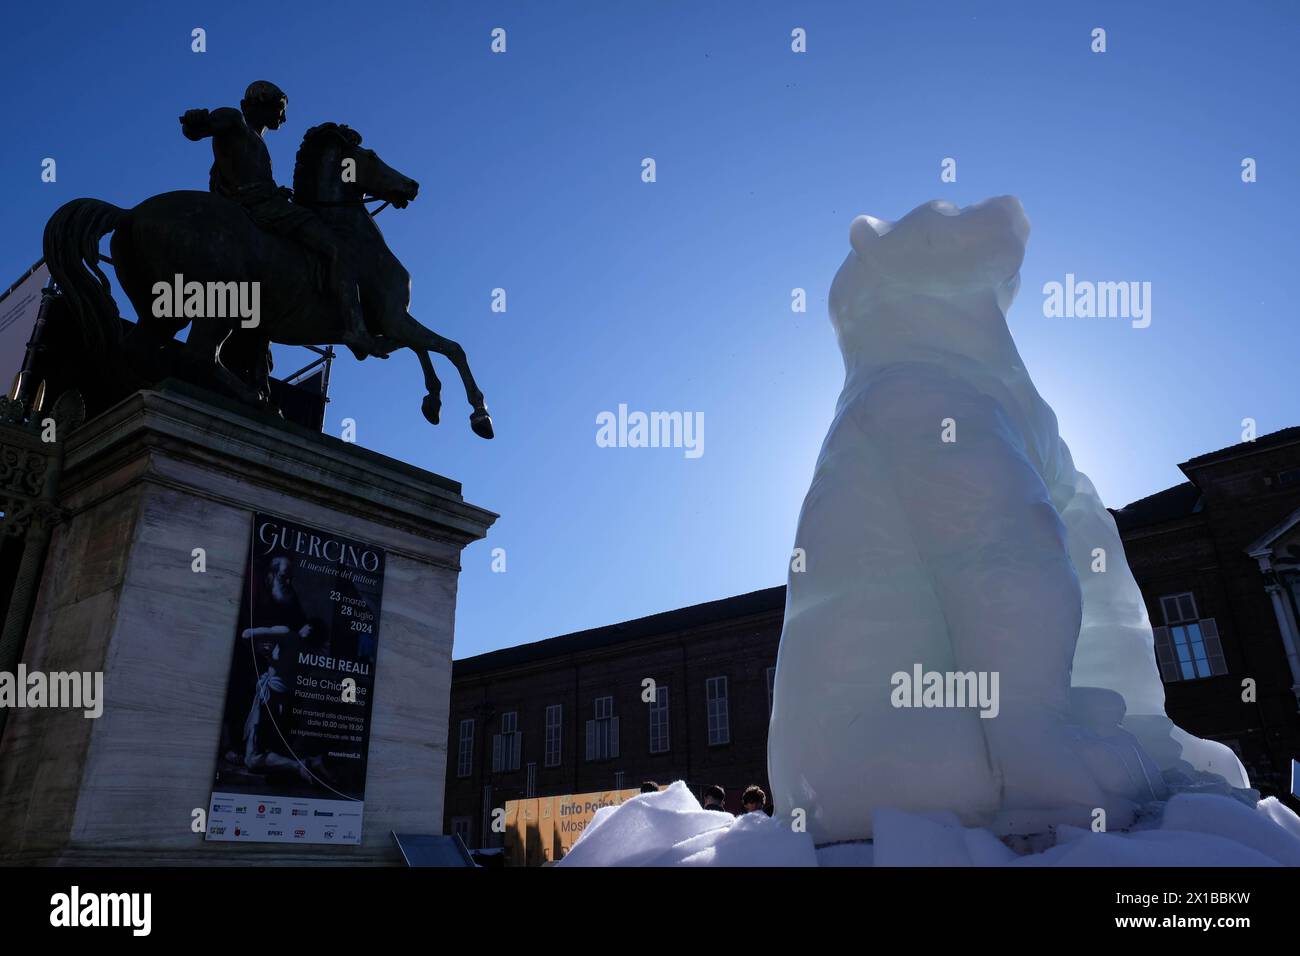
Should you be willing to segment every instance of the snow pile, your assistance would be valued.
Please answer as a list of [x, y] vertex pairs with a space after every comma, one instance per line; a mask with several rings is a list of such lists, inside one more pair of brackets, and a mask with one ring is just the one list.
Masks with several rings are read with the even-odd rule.
[[1016, 854], [988, 830], [963, 827], [953, 813], [914, 814], [883, 808], [874, 812], [874, 864], [880, 866], [995, 866], [1007, 864], [1016, 859]]
[[702, 808], [681, 780], [659, 793], [639, 795], [618, 806], [602, 808], [559, 866], [1038, 866], [1300, 866], [1300, 817], [1272, 797], [1252, 806], [1237, 798], [1214, 794], [1177, 794], [1165, 803], [1148, 805], [1133, 830], [1103, 834], [1063, 824], [1034, 837], [1000, 839], [987, 829], [963, 827], [954, 813], [909, 813], [881, 807], [873, 813], [874, 840], [815, 847], [810, 833], [796, 831], [792, 820], [752, 813], [737, 817]]
[[[986, 830], [962, 828], [955, 819], [941, 820], [893, 811], [876, 812], [875, 860], [878, 865], [913, 866], [937, 865], [958, 866], [1078, 866], [1101, 867], [1144, 866], [1260, 866], [1300, 865], [1300, 818], [1272, 797], [1253, 808], [1235, 798], [1209, 794], [1177, 794], [1155, 812], [1159, 814], [1158, 825], [1105, 834], [1066, 825], [1055, 827], [1051, 833], [1041, 835], [1042, 852], [1017, 853]], [[1011, 840], [1030, 848], [1034, 842]]]
[[657, 793], [642, 794], [617, 806], [600, 808], [568, 854], [557, 865], [584, 866], [767, 866], [771, 865], [814, 866], [817, 862], [812, 842], [806, 834], [797, 833], [777, 819], [754, 813], [737, 818], [728, 813], [703, 809], [685, 784], [680, 781]]

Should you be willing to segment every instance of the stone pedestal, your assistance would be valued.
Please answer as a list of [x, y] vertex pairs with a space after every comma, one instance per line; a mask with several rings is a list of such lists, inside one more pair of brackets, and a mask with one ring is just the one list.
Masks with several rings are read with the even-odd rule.
[[[69, 436], [59, 500], [68, 515], [55, 531], [23, 657], [28, 670], [104, 672], [104, 709], [99, 719], [87, 719], [80, 710], [22, 709], [12, 710], [0, 746], [0, 864], [204, 864], [397, 863], [390, 832], [442, 833], [455, 601], [461, 549], [485, 535], [496, 516], [463, 500], [458, 483], [349, 444], [177, 387], [138, 393]], [[194, 809], [208, 808], [253, 512], [268, 512], [385, 548], [388, 555], [380, 622], [362, 838], [360, 846], [216, 843], [191, 830]], [[206, 573], [192, 571], [194, 548], [206, 549]]]

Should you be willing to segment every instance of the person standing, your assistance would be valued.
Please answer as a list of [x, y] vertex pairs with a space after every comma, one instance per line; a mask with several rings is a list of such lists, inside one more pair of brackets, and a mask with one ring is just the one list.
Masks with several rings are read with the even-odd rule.
[[765, 791], [757, 785], [752, 785], [743, 792], [742, 803], [743, 810], [745, 814], [756, 812], [765, 813], [766, 801]]
[[728, 813], [725, 806], [725, 791], [721, 786], [713, 785], [704, 790], [702, 805], [704, 809], [717, 811]]

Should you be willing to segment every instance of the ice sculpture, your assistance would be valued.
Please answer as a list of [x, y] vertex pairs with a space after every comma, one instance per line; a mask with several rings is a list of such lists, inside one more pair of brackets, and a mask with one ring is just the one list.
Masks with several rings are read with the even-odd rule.
[[[1058, 822], [1089, 827], [1104, 809], [1110, 829], [1131, 823], [1138, 803], [1167, 796], [1169, 786], [1249, 787], [1245, 774], [1229, 748], [1182, 733], [1166, 717], [1149, 622], [1112, 519], [1058, 435], [1056, 416], [1035, 390], [1006, 325], [1006, 312], [1016, 293], [1029, 227], [1018, 199], [1002, 196], [960, 210], [945, 202], [925, 203], [894, 224], [862, 215], [851, 223], [850, 250], [830, 289], [830, 313], [845, 363], [845, 383], [802, 509], [795, 545], [804, 551], [804, 569], [790, 571], [769, 738], [769, 775], [779, 813], [802, 811], [817, 844], [871, 836], [872, 810], [954, 811], [963, 822], [1003, 832], [1036, 832]], [[996, 675], [997, 709], [954, 705], [966, 675]], [[902, 687], [913, 675], [939, 674], [948, 698]], [[1105, 552], [1105, 572], [1092, 571], [1097, 547]]]

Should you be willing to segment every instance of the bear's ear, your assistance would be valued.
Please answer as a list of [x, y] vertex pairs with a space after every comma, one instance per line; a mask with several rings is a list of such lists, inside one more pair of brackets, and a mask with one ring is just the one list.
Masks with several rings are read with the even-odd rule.
[[872, 245], [877, 242], [892, 229], [893, 223], [865, 215], [860, 215], [853, 220], [850, 227], [850, 244], [859, 255], [865, 255]]

